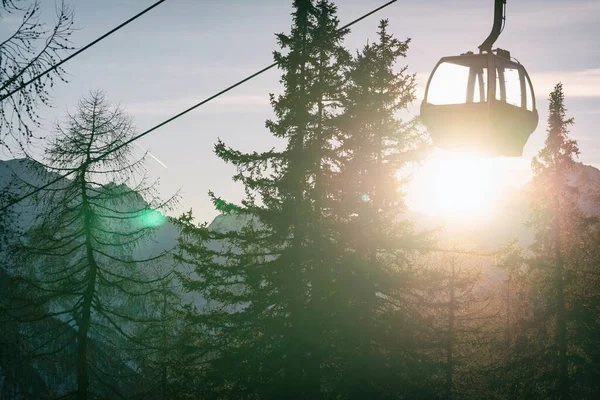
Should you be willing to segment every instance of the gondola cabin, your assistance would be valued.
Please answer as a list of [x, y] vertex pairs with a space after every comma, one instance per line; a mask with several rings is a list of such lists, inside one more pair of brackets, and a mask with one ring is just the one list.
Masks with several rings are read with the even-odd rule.
[[494, 52], [475, 54], [470, 52], [459, 56], [444, 57], [438, 62], [429, 79], [421, 109], [421, 117], [428, 129], [434, 144], [439, 148], [469, 150], [493, 156], [521, 156], [526, 142], [538, 125], [538, 116], [532, 84], [526, 70], [521, 64], [511, 61], [508, 51], [498, 49]]

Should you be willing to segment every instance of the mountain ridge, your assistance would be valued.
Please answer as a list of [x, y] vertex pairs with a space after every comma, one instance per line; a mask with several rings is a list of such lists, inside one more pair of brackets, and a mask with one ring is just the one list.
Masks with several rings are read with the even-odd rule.
[[[534, 238], [530, 229], [524, 226], [528, 216], [530, 181], [520, 188], [507, 192], [486, 216], [478, 219], [464, 221], [436, 216], [421, 212], [409, 211], [401, 217], [411, 221], [418, 230], [438, 230], [441, 241], [447, 241], [457, 237], [472, 242], [474, 246], [492, 249], [510, 241], [517, 237], [521, 245], [528, 246]], [[600, 215], [600, 169], [577, 162], [575, 167], [569, 176], [569, 184], [576, 187], [581, 194], [580, 205], [583, 212], [592, 215]], [[18, 174], [22, 180], [32, 176], [26, 171], [33, 161], [22, 159], [0, 160], [0, 191], [9, 182], [11, 174]], [[168, 220], [155, 231], [154, 245], [146, 255], [173, 248], [177, 242], [177, 229], [174, 224]], [[208, 226], [216, 231], [238, 230], [249, 221], [247, 216], [232, 214], [218, 214]], [[19, 225], [25, 229], [34, 219], [35, 204], [30, 200], [26, 200], [16, 208], [21, 215]], [[33, 213], [28, 218], [23, 216], [29, 212]]]

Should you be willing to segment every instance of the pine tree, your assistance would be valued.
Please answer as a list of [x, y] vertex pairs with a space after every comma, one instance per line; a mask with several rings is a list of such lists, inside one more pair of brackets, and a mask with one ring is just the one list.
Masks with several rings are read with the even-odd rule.
[[[120, 109], [110, 107], [102, 93], [94, 92], [81, 100], [76, 114], [68, 116], [65, 124], [58, 124], [56, 137], [46, 152], [47, 168], [53, 172], [76, 171], [72, 180], [66, 179], [43, 191], [39, 201], [43, 211], [38, 220], [26, 233], [21, 244], [17, 247], [19, 274], [15, 279], [28, 298], [12, 302], [13, 308], [9, 314], [22, 324], [46, 321], [50, 328], [35, 334], [41, 338], [32, 344], [30, 351], [34, 356], [60, 354], [74, 359], [70, 364], [76, 376], [77, 399], [85, 399], [92, 394], [110, 393], [123, 389], [118, 380], [119, 374], [131, 375], [127, 353], [114, 351], [133, 339], [132, 330], [137, 323], [159, 323], [155, 318], [140, 313], [142, 297], [161, 289], [157, 286], [166, 276], [150, 276], [142, 267], [149, 259], [135, 259], [135, 248], [153, 233], [153, 228], [164, 220], [161, 212], [170, 202], [160, 202], [153, 192], [153, 187], [138, 175], [143, 172], [143, 159], [133, 159], [131, 146], [124, 143], [134, 135], [132, 121]], [[97, 160], [101, 153], [115, 150], [111, 155]]]

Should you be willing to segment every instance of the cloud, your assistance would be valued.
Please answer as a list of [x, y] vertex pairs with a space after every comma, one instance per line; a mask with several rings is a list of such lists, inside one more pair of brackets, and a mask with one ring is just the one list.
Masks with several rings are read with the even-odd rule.
[[[557, 82], [562, 82], [565, 94], [568, 98], [587, 98], [600, 97], [600, 68], [574, 71], [551, 71], [532, 73], [531, 76], [537, 99], [547, 98]], [[209, 95], [187, 96], [169, 100], [161, 100], [137, 102], [125, 105], [128, 112], [138, 115], [173, 115], [192, 106]], [[262, 109], [269, 104], [269, 98], [266, 90], [264, 94], [253, 94], [225, 95], [214, 100], [204, 106], [204, 109], [209, 108], [211, 112], [230, 111], [249, 111], [257, 109]], [[417, 83], [416, 93], [418, 102], [422, 101], [429, 76], [429, 72], [417, 73], [416, 79]], [[590, 111], [589, 113], [596, 113], [600, 111]]]
[[198, 64], [195, 61], [184, 64], [171, 64], [166, 61], [149, 65], [148, 63], [132, 61], [124, 62], [106, 61], [101, 64], [102, 68], [116, 73], [131, 72], [139, 74], [141, 71], [154, 79], [158, 75], [165, 77], [177, 77], [177, 79], [196, 78], [199, 76], [209, 76], [213, 78], [216, 76], [237, 77], [241, 78], [258, 69], [257, 66], [238, 65], [234, 66], [228, 65], [219, 65], [203, 62]]
[[589, 0], [577, 1], [571, 0], [551, 3], [546, 0], [541, 1], [528, 1], [518, 6], [517, 11], [513, 14], [509, 3], [507, 12], [509, 13], [508, 24], [514, 29], [549, 28], [555, 29], [559, 26], [576, 25], [587, 23], [596, 23], [600, 15], [600, 2], [596, 0]]
[[552, 71], [532, 74], [531, 77], [537, 97], [546, 97], [553, 89], [558, 82], [562, 82], [565, 96], [570, 97], [600, 97], [600, 69], [587, 69], [578, 71]]
[[[506, 29], [512, 32], [527, 33], [541, 30], [545, 31], [550, 30], [555, 31], [559, 28], [578, 26], [585, 24], [596, 24], [600, 17], [600, 0], [564, 0], [560, 1], [542, 0], [529, 0], [519, 2], [510, 0], [507, 5], [507, 24]], [[412, 27], [422, 27], [425, 15], [427, 25], [435, 27], [449, 35], [464, 33], [466, 28], [471, 32], [480, 32], [487, 34], [491, 26], [493, 18], [493, 2], [488, 0], [430, 1], [409, 0], [402, 8], [402, 25]], [[463, 25], [464, 21], [468, 21], [468, 25]]]
[[597, 139], [593, 137], [581, 135], [571, 135], [573, 138], [579, 142], [589, 142], [594, 141], [594, 143]]
[[600, 113], [600, 109], [596, 109], [594, 110], [582, 111], [578, 113], [581, 115], [599, 115]]
[[[581, 98], [600, 97], [600, 68], [598, 69], [589, 69], [574, 71], [551, 71], [535, 73], [531, 73], [530, 77], [532, 81], [537, 98], [546, 98], [558, 82], [562, 82], [565, 95], [570, 98]], [[429, 73], [417, 73], [417, 97], [419, 101], [422, 100], [429, 75]]]
[[[174, 115], [196, 104], [202, 100], [208, 97], [208, 95], [203, 96], [199, 95], [195, 97], [188, 96], [170, 100], [167, 99], [163, 100], [149, 101], [124, 104], [126, 111], [132, 114], [139, 115], [144, 115], [169, 116]], [[226, 95], [216, 98], [202, 107], [211, 107], [211, 111], [215, 112], [217, 106], [220, 110], [227, 111], [231, 111], [232, 107], [236, 110], [244, 110], [248, 111], [253, 108], [262, 108], [269, 104], [269, 97], [266, 95]]]

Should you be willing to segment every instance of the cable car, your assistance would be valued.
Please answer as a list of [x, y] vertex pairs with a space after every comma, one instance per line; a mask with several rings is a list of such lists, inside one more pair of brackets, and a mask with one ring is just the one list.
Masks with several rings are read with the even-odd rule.
[[443, 57], [437, 64], [429, 78], [421, 108], [421, 118], [427, 127], [434, 145], [444, 149], [470, 150], [493, 156], [521, 156], [526, 142], [537, 126], [539, 118], [537, 111], [533, 86], [525, 68], [517, 60], [513, 61], [508, 51], [500, 49], [492, 50], [492, 46], [502, 31], [505, 11], [506, 0], [495, 0], [494, 25], [489, 36], [479, 48], [479, 55], [469, 52], [456, 56]]

